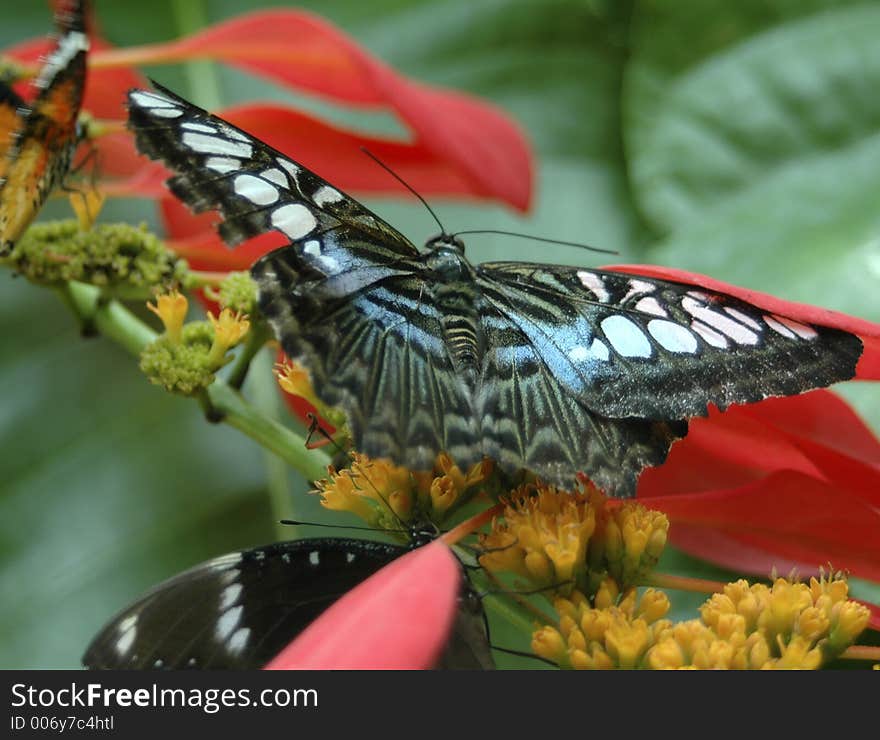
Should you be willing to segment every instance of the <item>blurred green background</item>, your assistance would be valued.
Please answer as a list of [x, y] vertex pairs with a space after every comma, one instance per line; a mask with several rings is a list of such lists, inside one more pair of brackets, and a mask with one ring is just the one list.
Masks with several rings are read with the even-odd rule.
[[[809, 0], [602, 2], [598, 0], [324, 0], [299, 4], [325, 16], [393, 66], [417, 79], [469, 91], [503, 107], [527, 129], [536, 151], [537, 169], [535, 209], [523, 219], [500, 206], [434, 202], [448, 228], [508, 228], [620, 250], [613, 262], [640, 261], [672, 265], [784, 296], [880, 321], [880, 3]], [[0, 295], [0, 524], [0, 668], [76, 667], [88, 639], [111, 614], [148, 586], [202, 559], [276, 537], [266, 491], [267, 460], [260, 449], [231, 429], [205, 424], [196, 405], [167, 395], [147, 383], [130, 357], [103, 339], [81, 340], [73, 320], [53, 295], [3, 274]], [[112, 43], [126, 45], [170, 39], [201, 19], [208, 23], [279, 2], [96, 0], [101, 29]], [[471, 260], [530, 258], [598, 266], [595, 254], [485, 235], [469, 241]], [[47, 33], [50, 21], [46, 2], [5, 0], [0, 46]], [[225, 104], [259, 97], [293, 101], [291, 94], [229, 70], [218, 70], [218, 89]], [[434, 231], [425, 209], [405, 201], [369, 202], [418, 244]], [[880, 395], [870, 386], [840, 388], [876, 429], [880, 429]], [[101, 220], [156, 221], [151, 202], [111, 203]], [[188, 71], [165, 66], [147, 71], [186, 94]], [[385, 122], [318, 107], [352, 125], [389, 126]], [[67, 204], [52, 203], [45, 216], [69, 217]]]

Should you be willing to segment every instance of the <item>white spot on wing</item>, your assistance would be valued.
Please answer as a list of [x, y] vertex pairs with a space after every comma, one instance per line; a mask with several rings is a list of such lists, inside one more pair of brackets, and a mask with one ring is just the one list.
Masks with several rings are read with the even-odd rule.
[[772, 315], [764, 316], [764, 320], [770, 328], [779, 334], [789, 339], [795, 339], [796, 335], [789, 329]]
[[695, 336], [686, 328], [674, 322], [660, 319], [653, 319], [647, 324], [648, 331], [661, 346], [668, 351], [678, 353], [693, 353], [697, 351], [698, 342]]
[[220, 602], [220, 610], [224, 611], [228, 609], [236, 603], [240, 595], [243, 588], [240, 583], [232, 583], [224, 588], [221, 593]]
[[241, 169], [241, 162], [237, 159], [225, 157], [210, 157], [205, 160], [205, 165], [207, 168], [222, 174]]
[[49, 55], [41, 70], [36, 83], [38, 87], [43, 88], [47, 87], [61, 70], [66, 67], [69, 63], [78, 53], [89, 49], [89, 39], [83, 32], [71, 31], [61, 38], [57, 48]]
[[724, 310], [727, 314], [739, 321], [754, 329], [760, 330], [762, 328], [758, 322], [735, 308], [725, 307]]
[[132, 614], [121, 621], [117, 627], [119, 635], [114, 647], [116, 651], [119, 655], [124, 655], [129, 651], [133, 644], [137, 634], [137, 628], [138, 614]]
[[593, 292], [599, 302], [607, 302], [610, 296], [601, 277], [594, 273], [585, 270], [581, 270], [576, 273], [578, 278], [584, 287]]
[[184, 113], [182, 109], [178, 108], [154, 108], [149, 111], [151, 116], [163, 118], [177, 118], [183, 116]]
[[817, 338], [818, 334], [814, 328], [808, 325], [796, 321], [783, 316], [774, 315], [774, 318], [793, 332], [802, 339], [809, 340], [813, 340]]
[[195, 151], [206, 154], [216, 154], [244, 158], [252, 157], [253, 149], [249, 144], [232, 141], [225, 138], [193, 132], [185, 132], [182, 137], [183, 144]]
[[282, 171], [276, 168], [268, 168], [260, 173], [261, 177], [285, 189], [289, 187], [289, 181]]
[[176, 103], [160, 95], [147, 91], [138, 90], [130, 93], [130, 99], [141, 107], [150, 108], [162, 107], [175, 108], [179, 107]]
[[628, 290], [621, 302], [622, 304], [635, 295], [652, 292], [656, 290], [656, 286], [653, 284], [642, 280], [634, 279], [630, 279], [628, 282]]
[[304, 253], [308, 254], [314, 257], [321, 257], [321, 243], [317, 240], [309, 240], [303, 245], [303, 249]]
[[314, 550], [309, 553], [309, 563], [316, 566], [320, 564], [320, 553], [318, 550]]
[[651, 357], [651, 345], [641, 328], [628, 318], [620, 315], [612, 315], [602, 320], [601, 324], [603, 332], [617, 353], [625, 357]]
[[705, 340], [710, 345], [722, 349], [728, 347], [728, 341], [726, 337], [718, 333], [700, 321], [694, 320], [691, 324], [691, 328]]
[[347, 563], [353, 563], [356, 558], [356, 554], [353, 552], [346, 552], [345, 558]]
[[589, 348], [582, 345], [578, 345], [571, 349], [568, 354], [569, 358], [575, 362], [585, 362], [599, 360], [604, 362], [609, 360], [610, 352], [607, 346], [600, 339], [594, 339]]
[[645, 313], [658, 316], [665, 317], [668, 315], [665, 310], [653, 296], [648, 296], [640, 299], [635, 305], [635, 310]]
[[232, 635], [227, 644], [227, 649], [233, 653], [238, 653], [246, 647], [251, 632], [250, 628], [243, 627], [236, 630]]
[[216, 134], [217, 131], [214, 127], [199, 123], [190, 121], [188, 121], [181, 124], [182, 129], [212, 134]]
[[327, 185], [325, 185], [318, 189], [313, 196], [313, 201], [317, 207], [321, 207], [327, 204], [341, 201], [343, 198], [342, 194], [337, 190]]
[[308, 208], [300, 204], [287, 204], [276, 209], [272, 212], [271, 219], [272, 226], [294, 240], [303, 238], [313, 231], [317, 225], [317, 220]]
[[251, 140], [248, 136], [236, 130], [229, 126], [224, 126], [224, 133], [230, 138], [243, 142], [250, 142]]
[[218, 641], [225, 641], [231, 635], [238, 625], [242, 615], [243, 610], [243, 606], [239, 605], [232, 608], [221, 615], [216, 625], [215, 632], [215, 636]]
[[692, 316], [708, 325], [713, 329], [733, 339], [737, 344], [746, 345], [756, 345], [759, 339], [758, 334], [727, 316], [711, 309], [690, 297], [685, 297], [682, 301], [682, 308]]
[[279, 194], [277, 190], [273, 185], [258, 177], [248, 174], [243, 174], [236, 177], [233, 184], [234, 189], [237, 194], [257, 205], [269, 205], [275, 202], [279, 199]]

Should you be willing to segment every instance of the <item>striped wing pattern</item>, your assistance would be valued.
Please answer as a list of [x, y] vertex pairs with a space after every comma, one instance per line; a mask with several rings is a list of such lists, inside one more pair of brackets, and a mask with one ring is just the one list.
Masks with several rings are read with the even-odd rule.
[[[56, 14], [58, 37], [55, 47], [46, 59], [36, 80], [37, 97], [27, 106], [9, 90], [0, 91], [0, 105], [3, 109], [1, 124], [4, 129], [4, 162], [0, 167], [0, 255], [8, 254], [12, 247], [37, 214], [53, 189], [62, 183], [69, 170], [75, 150], [81, 138], [78, 120], [86, 78], [86, 59], [89, 43], [85, 30], [85, 0], [69, 0], [58, 3]], [[16, 106], [14, 119], [9, 109], [13, 102]], [[11, 130], [5, 128], [10, 124], [16, 127]]]
[[230, 244], [273, 228], [288, 237], [291, 243], [261, 258], [252, 268], [261, 308], [286, 352], [309, 370], [319, 397], [347, 412], [355, 447], [369, 455], [389, 458], [412, 469], [429, 469], [437, 453], [444, 449], [463, 467], [490, 456], [511, 474], [524, 468], [558, 485], [571, 486], [581, 470], [612, 496], [633, 496], [640, 470], [663, 462], [672, 443], [686, 434], [688, 417], [705, 414], [710, 403], [720, 407], [800, 392], [852, 377], [863, 346], [858, 338], [845, 332], [803, 324], [724, 295], [691, 286], [618, 272], [516, 262], [470, 265], [456, 239], [435, 239], [421, 252], [388, 224], [295, 162], [242, 131], [166, 92], [130, 92], [130, 122], [142, 152], [167, 163], [176, 173], [169, 186], [195, 210], [217, 208], [225, 219], [218, 229]]

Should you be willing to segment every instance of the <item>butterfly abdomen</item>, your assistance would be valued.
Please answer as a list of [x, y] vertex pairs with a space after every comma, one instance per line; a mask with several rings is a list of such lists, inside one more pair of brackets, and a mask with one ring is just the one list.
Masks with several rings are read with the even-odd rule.
[[465, 375], [468, 385], [472, 385], [482, 357], [480, 324], [477, 306], [478, 290], [473, 269], [456, 246], [448, 246], [444, 244], [432, 250], [426, 261], [433, 274], [432, 290], [434, 299], [442, 314], [442, 323], [446, 344], [456, 368]]

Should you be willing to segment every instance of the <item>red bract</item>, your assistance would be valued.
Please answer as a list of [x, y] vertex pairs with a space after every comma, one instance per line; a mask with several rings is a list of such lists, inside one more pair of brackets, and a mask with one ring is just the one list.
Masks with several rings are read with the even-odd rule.
[[414, 670], [431, 668], [435, 665], [448, 638], [454, 619], [462, 577], [460, 565], [444, 543], [437, 541], [397, 559], [338, 600], [265, 667], [270, 670], [295, 669], [345, 669], [350, 670], [383, 669]]
[[[309, 14], [296, 11], [269, 11], [250, 14], [218, 24], [193, 35], [167, 43], [95, 54], [93, 58], [97, 65], [179, 61], [206, 57], [236, 66], [291, 87], [351, 105], [392, 110], [411, 131], [411, 140], [394, 145], [370, 138], [371, 146], [380, 149], [388, 165], [411, 179], [411, 184], [426, 195], [462, 195], [503, 200], [519, 210], [527, 210], [531, 196], [531, 156], [525, 137], [511, 119], [482, 101], [453, 91], [436, 88], [407, 79], [371, 55], [329, 23]], [[404, 193], [402, 186], [388, 177], [363, 177], [368, 160], [356, 149], [359, 137], [326, 127], [325, 131], [316, 130], [316, 137], [328, 146], [334, 138], [350, 145], [329, 158], [330, 149], [315, 156], [329, 157], [328, 165], [321, 170], [321, 175], [343, 189], [360, 187], [358, 180], [375, 192]], [[305, 142], [299, 133], [293, 147], [285, 146], [283, 151], [297, 160], [308, 157], [314, 142]], [[248, 128], [260, 138], [270, 138], [269, 134], [281, 121], [267, 125], [255, 117]], [[282, 120], [285, 112], [281, 105], [265, 108]]]

